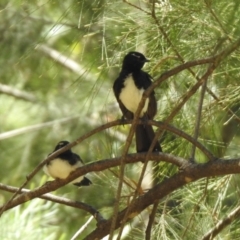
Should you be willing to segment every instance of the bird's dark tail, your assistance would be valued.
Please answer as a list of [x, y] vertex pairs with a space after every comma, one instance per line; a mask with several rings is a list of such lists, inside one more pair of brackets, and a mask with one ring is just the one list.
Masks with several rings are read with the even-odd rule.
[[[155, 136], [155, 134], [152, 126], [150, 125], [137, 125], [136, 128], [135, 136], [136, 138], [136, 146], [137, 152], [146, 152], [148, 151]], [[153, 153], [155, 151], [162, 152], [162, 149], [158, 141], [157, 141], [153, 149]]]
[[88, 186], [92, 184], [92, 183], [88, 178], [84, 177], [83, 180], [77, 183], [74, 183], [74, 185], [79, 187], [84, 186]]

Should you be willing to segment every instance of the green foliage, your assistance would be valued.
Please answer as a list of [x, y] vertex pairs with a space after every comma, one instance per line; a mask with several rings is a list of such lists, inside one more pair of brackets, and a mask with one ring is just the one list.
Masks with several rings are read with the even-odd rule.
[[63, 239], [64, 234], [63, 232], [58, 234], [58, 227], [55, 225], [58, 218], [59, 211], [57, 207], [53, 203], [44, 201], [36, 199], [28, 203], [21, 207], [19, 206], [13, 209], [13, 211], [9, 211], [7, 214], [2, 216], [0, 220], [0, 234], [2, 240], [29, 239], [29, 238], [40, 239], [52, 240], [58, 238], [59, 239]]
[[[102, 124], [120, 117], [120, 113], [116, 105], [111, 88], [119, 69], [122, 58], [129, 50], [143, 51], [152, 61], [144, 68], [156, 79], [164, 72], [184, 62], [208, 57], [221, 51], [240, 36], [240, 4], [239, 0], [201, 1], [128, 1], [107, 0], [95, 1], [38, 1], [16, 0], [14, 1], [2, 1], [0, 15], [0, 46], [1, 50], [0, 63], [0, 81], [12, 89], [17, 89], [34, 97], [34, 101], [19, 98], [16, 94], [10, 94], [0, 90], [0, 158], [2, 163], [0, 169], [1, 183], [17, 186], [24, 182], [27, 175], [51, 152], [59, 139], [72, 141]], [[205, 233], [239, 204], [238, 177], [227, 177], [202, 180], [177, 190], [160, 203], [156, 223], [153, 230], [154, 239], [196, 239]], [[239, 156], [238, 150], [240, 133], [237, 121], [227, 113], [227, 107], [239, 116], [239, 73], [240, 59], [238, 50], [224, 60], [208, 79], [208, 88], [219, 98], [217, 102], [209, 92], [205, 93], [198, 140], [218, 157], [230, 156], [232, 158]], [[20, 207], [7, 211], [0, 220], [0, 239], [28, 239], [29, 234], [34, 239], [69, 239], [87, 220], [88, 214], [41, 200], [34, 200]], [[111, 216], [118, 179], [118, 167], [113, 172], [107, 171], [88, 175], [94, 183], [93, 187], [76, 190], [73, 186], [66, 186], [55, 193], [87, 203], [98, 209], [106, 219]], [[155, 90], [159, 108], [156, 120], [165, 121], [188, 91], [206, 71], [206, 64], [192, 68], [193, 74], [188, 69], [168, 79]], [[129, 126], [119, 126], [96, 134], [74, 148], [87, 163], [120, 155]], [[174, 116], [171, 124], [190, 135], [194, 132], [200, 93], [198, 90]], [[164, 134], [161, 140], [164, 151], [188, 159], [191, 155], [192, 145], [185, 140], [168, 132]], [[126, 167], [126, 178], [131, 184], [125, 185], [120, 203], [122, 208], [127, 205], [141, 171], [141, 164]], [[153, 175], [159, 182], [179, 170], [169, 164], [160, 163]], [[234, 221], [228, 229], [222, 232], [216, 239], [239, 239], [238, 221]], [[135, 223], [131, 225], [126, 239], [141, 239], [144, 230]], [[32, 181], [34, 187], [40, 186], [44, 172], [39, 172]], [[203, 162], [208, 161], [198, 149], [195, 155], [196, 161]], [[10, 195], [2, 191], [0, 195], [1, 203], [6, 202]], [[84, 236], [95, 228], [95, 223], [91, 223], [84, 232]], [[24, 128], [22, 132], [11, 135], [11, 130], [19, 130]], [[77, 70], [72, 68], [71, 59], [77, 64]], [[60, 63], [60, 55], [67, 57]], [[134, 143], [129, 152], [135, 152]], [[53, 57], [52, 52], [57, 50], [57, 55]], [[43, 51], [43, 46], [48, 47], [48, 51]], [[38, 128], [33, 128], [36, 124], [40, 124]], [[46, 126], [46, 122], [53, 122]]]

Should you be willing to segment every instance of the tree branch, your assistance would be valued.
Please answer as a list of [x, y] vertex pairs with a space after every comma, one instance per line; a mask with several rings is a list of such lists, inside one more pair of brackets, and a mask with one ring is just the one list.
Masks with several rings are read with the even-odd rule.
[[[19, 191], [28, 184], [28, 183], [36, 174], [45, 164], [56, 157], [61, 153], [64, 152], [69, 149], [76, 145], [88, 137], [94, 134], [110, 127], [118, 125], [121, 121], [119, 120], [117, 120], [110, 123], [105, 124], [93, 130], [79, 138], [75, 141], [56, 151], [50, 155], [44, 160], [27, 176], [26, 177], [26, 181], [20, 186]], [[11, 202], [19, 193], [17, 190], [5, 205], [1, 208], [0, 209], [0, 217], [7, 207]]]
[[12, 96], [16, 98], [31, 102], [36, 102], [37, 100], [37, 98], [32, 94], [25, 91], [20, 90], [15, 88], [11, 86], [11, 87], [7, 85], [3, 84], [0, 84], [0, 92], [5, 94], [8, 95]]
[[51, 48], [44, 44], [39, 44], [35, 49], [43, 53], [54, 60], [75, 73], [80, 76], [83, 75], [85, 75], [86, 80], [91, 82], [97, 77], [93, 75], [88, 73], [86, 69], [84, 68], [79, 64], [78, 63], [67, 56], [64, 55], [60, 52], [52, 48]]
[[76, 115], [78, 116], [75, 116], [59, 119], [52, 121], [50, 121], [42, 123], [32, 125], [16, 129], [1, 133], [0, 134], [0, 140], [6, 139], [9, 138], [22, 134], [38, 130], [44, 128], [48, 127], [52, 127], [55, 124], [61, 124], [68, 123], [71, 121], [76, 120], [74, 119], [79, 119], [81, 115]]
[[[212, 177], [229, 174], [240, 173], [240, 169], [239, 162], [240, 164], [240, 159], [236, 159], [228, 160], [218, 159], [220, 160], [213, 161], [203, 164], [195, 164], [189, 163], [188, 167], [183, 171], [178, 173], [162, 182], [158, 184], [143, 195], [138, 197], [131, 206], [131, 209], [128, 207], [121, 211], [117, 216], [116, 229], [120, 227], [122, 223], [122, 220], [125, 216], [127, 210], [128, 212], [128, 221], [136, 216], [145, 209], [156, 201], [163, 198], [175, 190], [178, 189], [191, 182], [193, 182], [205, 177]], [[107, 235], [109, 232], [112, 219], [110, 219], [101, 224], [93, 231], [87, 236], [86, 236], [84, 240], [100, 239]]]
[[153, 203], [153, 207], [150, 215], [149, 216], [148, 224], [146, 229], [145, 232], [145, 240], [151, 240], [151, 232], [152, 228], [155, 218], [156, 213], [157, 213], [159, 202], [159, 200], [158, 200]]
[[[110, 122], [100, 126], [78, 138], [78, 139], [48, 156], [48, 157], [41, 162], [27, 177], [26, 181], [20, 186], [19, 191], [28, 184], [28, 183], [43, 166], [52, 159], [56, 157], [61, 153], [71, 148], [80, 143], [84, 140], [93, 135], [108, 128], [122, 124], [122, 120], [115, 120], [117, 121]], [[186, 139], [197, 146], [209, 159], [214, 159], [214, 156], [201, 144], [193, 139], [192, 137], [178, 129], [160, 122], [159, 123], [154, 121], [149, 121], [148, 123], [168, 130]], [[10, 204], [13, 199], [20, 193], [16, 191], [13, 195], [5, 205], [1, 208], [0, 209], [0, 215], [4, 212], [5, 208], [7, 209], [8, 204]], [[131, 122], [133, 121], [129, 120], [124, 122], [124, 124], [128, 124], [133, 123]], [[139, 119], [137, 123], [146, 124], [146, 122], [142, 123]]]
[[[212, 177], [229, 174], [240, 173], [240, 159], [220, 159], [202, 164], [190, 163], [183, 159], [169, 154], [159, 153], [152, 153], [150, 156], [151, 160], [156, 161], [164, 161], [184, 166], [183, 171], [180, 172], [158, 184], [146, 193], [140, 196], [131, 204], [131, 208], [128, 207], [118, 213], [115, 229], [119, 228], [127, 210], [128, 211], [127, 220], [128, 221], [152, 204], [157, 200], [159, 200], [175, 190], [189, 183], [205, 177]], [[78, 169], [74, 172], [66, 179], [53, 181], [41, 187], [27, 193], [22, 194], [11, 202], [5, 209], [6, 210], [40, 196], [48, 192], [53, 191], [70, 182], [77, 177], [93, 171], [102, 171], [109, 168], [119, 166], [121, 163], [121, 157], [113, 159], [108, 159], [88, 164]], [[100, 239], [109, 233], [111, 223], [112, 219], [110, 219], [100, 223], [96, 229], [85, 238], [87, 239]], [[146, 154], [132, 154], [127, 156], [124, 160], [125, 164], [133, 163], [145, 160]]]
[[[52, 181], [34, 190], [27, 193], [22, 194], [8, 202], [0, 208], [0, 211], [5, 211], [39, 196], [49, 192], [54, 191], [59, 188], [67, 184], [78, 177], [87, 174], [85, 173], [102, 171], [113, 167], [120, 166], [122, 157], [118, 157], [120, 158], [115, 158], [107, 159], [88, 164], [84, 166], [79, 168], [73, 172], [65, 179], [61, 179]], [[180, 167], [187, 165], [187, 161], [179, 157], [176, 157], [170, 154], [154, 153], [150, 155], [152, 161], [165, 161], [176, 165]], [[125, 164], [135, 163], [144, 160], [146, 154], [143, 153], [139, 154], [128, 154], [124, 160]], [[23, 189], [20, 188], [19, 191]], [[16, 193], [19, 194], [19, 192]]]
[[[91, 206], [82, 202], [76, 201], [72, 201], [68, 199], [63, 197], [59, 197], [49, 193], [47, 194], [46, 194], [39, 196], [39, 198], [47, 200], [53, 202], [68, 206], [79, 209], [83, 210], [89, 213], [95, 218], [97, 222], [103, 221], [105, 220], [98, 211]], [[19, 188], [7, 185], [1, 184], [0, 182], [0, 189], [5, 191], [15, 193], [15, 192], [19, 192], [20, 193], [18, 194], [24, 193], [28, 193], [31, 191], [28, 189], [22, 189], [19, 191]]]

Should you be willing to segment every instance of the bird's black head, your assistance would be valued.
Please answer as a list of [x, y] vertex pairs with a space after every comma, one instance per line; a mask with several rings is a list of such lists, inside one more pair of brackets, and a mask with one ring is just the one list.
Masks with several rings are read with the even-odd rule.
[[132, 71], [140, 70], [144, 65], [145, 63], [149, 61], [142, 53], [136, 52], [132, 51], [134, 52], [129, 52], [124, 58], [122, 68], [125, 69]]
[[[64, 140], [62, 141], [60, 141], [55, 148], [54, 151], [56, 151], [60, 149], [69, 144], [69, 142]], [[69, 150], [70, 150], [70, 149], [69, 148]]]

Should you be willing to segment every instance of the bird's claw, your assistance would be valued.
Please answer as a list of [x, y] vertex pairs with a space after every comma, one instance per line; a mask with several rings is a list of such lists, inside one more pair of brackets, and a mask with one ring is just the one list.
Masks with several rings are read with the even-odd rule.
[[125, 124], [125, 117], [123, 115], [120, 120], [122, 126], [126, 125]]

